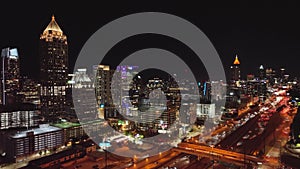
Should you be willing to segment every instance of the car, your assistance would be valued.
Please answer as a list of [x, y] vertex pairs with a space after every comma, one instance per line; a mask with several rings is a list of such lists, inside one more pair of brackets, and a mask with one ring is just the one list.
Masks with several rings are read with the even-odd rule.
[[250, 140], [255, 138], [257, 135], [255, 134], [249, 138]]
[[244, 142], [240, 141], [237, 143], [237, 146], [241, 146], [243, 143]]
[[262, 134], [264, 130], [259, 130], [258, 135]]
[[248, 134], [244, 136], [243, 135], [243, 139], [247, 139], [251, 136]]

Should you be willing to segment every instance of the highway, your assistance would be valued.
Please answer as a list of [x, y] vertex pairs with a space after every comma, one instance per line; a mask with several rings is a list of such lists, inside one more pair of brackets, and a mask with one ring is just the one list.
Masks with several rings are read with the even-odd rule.
[[213, 164], [210, 158], [202, 158], [198, 161], [199, 160], [192, 162], [194, 163], [192, 163], [187, 167], [183, 169], [194, 169], [199, 168], [204, 169], [208, 168], [213, 165]]
[[189, 143], [180, 143], [177, 148], [173, 148], [174, 151], [176, 151], [188, 154], [195, 155], [199, 157], [206, 157], [211, 159], [212, 160], [224, 161], [225, 162], [233, 163], [240, 166], [244, 166], [245, 164], [249, 164], [254, 165], [260, 162], [265, 162], [261, 159], [251, 155], [247, 155], [235, 152], [225, 150], [218, 148], [201, 145]]
[[[228, 162], [232, 161], [235, 165], [244, 165], [249, 163], [256, 164], [265, 161], [251, 154], [257, 150], [257, 149], [261, 149], [261, 145], [264, 143], [264, 139], [274, 131], [278, 125], [279, 113], [283, 111], [289, 111], [289, 108], [285, 106], [288, 100], [286, 96], [274, 107], [278, 110], [267, 112], [273, 114], [270, 117], [270, 122], [266, 127], [266, 131], [262, 133], [258, 127], [258, 124], [262, 114], [267, 113], [264, 109], [258, 113], [241, 126], [227, 136], [216, 145], [207, 146], [203, 144], [198, 144], [194, 137], [185, 143], [180, 143], [177, 148], [173, 149], [177, 151], [189, 154], [196, 155], [200, 157], [205, 157], [213, 159], [217, 159], [221, 161]], [[245, 143], [238, 144], [242, 139]], [[255, 112], [250, 110], [252, 114]], [[237, 150], [239, 152], [233, 152]], [[260, 137], [256, 136], [260, 135]]]
[[[265, 152], [264, 147], [270, 141], [269, 136], [273, 134], [278, 125], [282, 122], [282, 118], [280, 117], [280, 113], [284, 111], [289, 111], [289, 109], [286, 105], [287, 98], [284, 98], [275, 108], [264, 110], [251, 120], [251, 122], [246, 123], [241, 129], [243, 131], [236, 130], [238, 131], [232, 132], [230, 136], [223, 140], [219, 146], [223, 148], [224, 147], [230, 147], [231, 150], [238, 152], [247, 154], [258, 155], [259, 151]], [[282, 107], [283, 106], [286, 108], [281, 109], [278, 107]], [[277, 111], [275, 110], [277, 106]], [[234, 135], [236, 137], [233, 139]]]
[[173, 168], [175, 167], [179, 169], [183, 169], [187, 167], [193, 162], [197, 161], [197, 157], [195, 156], [182, 153], [181, 154], [174, 158], [168, 161], [164, 164], [161, 164], [159, 168], [159, 169], [163, 169], [173, 167]]
[[[216, 162], [220, 161], [242, 167], [251, 166], [257, 166], [261, 163], [268, 164], [268, 162], [262, 158], [253, 155], [255, 151], [262, 149], [261, 145], [264, 143], [264, 139], [272, 133], [276, 128], [281, 113], [291, 110], [286, 105], [289, 97], [282, 97], [281, 101], [275, 103], [276, 97], [274, 97], [268, 101], [268, 105], [263, 105], [255, 108], [250, 108], [244, 109], [237, 119], [228, 120], [216, 127], [209, 133], [205, 133], [188, 139], [184, 142], [180, 143], [166, 155], [160, 158], [150, 158], [136, 163], [130, 168], [158, 168], [163, 169], [167, 167], [173, 167], [187, 169], [202, 166], [202, 168], [209, 168], [213, 166], [212, 160]], [[218, 137], [220, 138], [220, 135], [223, 135], [221, 140], [215, 144], [207, 143], [207, 140], [200, 142], [201, 137], [211, 138]], [[215, 163], [214, 168], [221, 168], [225, 167], [219, 163]], [[190, 156], [187, 158], [188, 153]], [[225, 138], [224, 133], [226, 133]]]
[[[238, 128], [234, 131], [229, 134], [229, 135], [219, 142], [216, 146], [219, 147], [230, 150], [231, 149], [232, 151], [233, 146], [235, 146], [242, 138], [242, 137], [248, 133], [250, 129], [251, 129], [256, 125], [259, 118], [259, 114], [257, 114], [254, 118], [250, 119], [243, 125]], [[251, 110], [250, 113], [253, 113]]]

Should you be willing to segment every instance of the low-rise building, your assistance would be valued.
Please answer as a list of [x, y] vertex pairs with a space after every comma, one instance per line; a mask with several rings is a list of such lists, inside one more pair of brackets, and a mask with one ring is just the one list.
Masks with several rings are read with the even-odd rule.
[[29, 129], [31, 130], [20, 131], [8, 137], [8, 141], [12, 144], [7, 144], [7, 156], [12, 159], [16, 161], [20, 158], [23, 158], [29, 155], [43, 151], [44, 151], [52, 150], [59, 147], [63, 145], [63, 133], [61, 129], [56, 127], [50, 126], [48, 124], [44, 124], [39, 126], [39, 128]]
[[61, 129], [62, 129], [63, 133], [63, 142], [66, 144], [73, 141], [78, 140], [80, 140], [85, 134], [83, 129], [80, 123], [65, 122], [62, 122], [58, 123], [52, 124], [52, 126], [57, 127]]

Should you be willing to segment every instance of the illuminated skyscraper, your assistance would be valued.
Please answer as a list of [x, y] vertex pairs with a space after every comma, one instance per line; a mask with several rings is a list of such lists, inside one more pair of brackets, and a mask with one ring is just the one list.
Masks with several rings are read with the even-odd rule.
[[267, 79], [269, 84], [271, 85], [275, 85], [274, 84], [276, 80], [275, 76], [276, 78], [276, 71], [275, 70], [271, 68], [267, 68], [266, 71], [266, 79]]
[[107, 65], [99, 65], [94, 67], [95, 70], [93, 71], [96, 71], [95, 88], [97, 104], [99, 107], [100, 114], [104, 114], [104, 118], [109, 117], [114, 117], [117, 115], [108, 115], [111, 114], [115, 114], [112, 102], [111, 87], [111, 81], [113, 73], [113, 70], [110, 70], [110, 67]]
[[260, 65], [259, 70], [259, 79], [261, 80], [265, 80], [266, 74], [266, 72], [263, 66], [264, 65]]
[[231, 80], [232, 84], [237, 84], [238, 81], [239, 83], [240, 79], [240, 61], [238, 59], [237, 54], [236, 56], [232, 66], [230, 67], [231, 69]]
[[262, 102], [264, 99], [263, 97], [266, 93], [266, 89], [267, 91], [266, 84], [266, 72], [262, 64], [259, 68], [259, 82], [258, 91], [258, 95], [263, 99]]
[[200, 92], [200, 103], [211, 103], [211, 82], [206, 81], [202, 83], [200, 83], [199, 90], [200, 88], [199, 94]]
[[[98, 104], [95, 102], [95, 87], [93, 82], [87, 74], [87, 69], [85, 68], [79, 68], [81, 69], [77, 69], [72, 75], [72, 79], [67, 83], [72, 84], [72, 92], [73, 96], [80, 98], [82, 99], [75, 99], [72, 101], [72, 97], [71, 100], [76, 106], [77, 104], [76, 111], [77, 115], [80, 114], [84, 114], [83, 116], [79, 116], [80, 120], [83, 121], [89, 121], [94, 120], [100, 116], [105, 116], [101, 114], [97, 114], [97, 108], [100, 108], [96, 105]], [[91, 93], [91, 98], [90, 96]]]
[[40, 51], [41, 67], [40, 71], [41, 79], [41, 111], [43, 116], [47, 118], [46, 120], [52, 121], [57, 117], [61, 117], [65, 113], [66, 97], [66, 89], [68, 77], [68, 48], [67, 37], [63, 33], [59, 26], [55, 20], [53, 15], [51, 21], [43, 32], [40, 37]]
[[5, 105], [8, 104], [12, 104], [16, 102], [16, 97], [19, 90], [19, 86], [20, 70], [19, 71], [20, 65], [18, 52], [16, 48], [4, 48], [1, 53], [1, 57], [2, 61], [1, 66], [1, 104]]

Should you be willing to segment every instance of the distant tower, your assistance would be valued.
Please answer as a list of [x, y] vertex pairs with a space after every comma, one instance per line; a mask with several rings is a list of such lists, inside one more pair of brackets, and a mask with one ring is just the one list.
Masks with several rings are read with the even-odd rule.
[[41, 87], [41, 111], [43, 116], [46, 117], [46, 120], [51, 121], [63, 116], [65, 114], [66, 96], [66, 89], [68, 77], [68, 49], [67, 38], [62, 31], [55, 20], [53, 15], [51, 21], [43, 32], [40, 37], [40, 59], [41, 67], [40, 71]]
[[259, 70], [259, 83], [258, 90], [258, 94], [263, 100], [260, 101], [264, 101], [264, 98], [261, 96], [264, 96], [266, 93], [266, 72], [263, 66], [264, 65], [260, 65]]
[[232, 66], [230, 67], [231, 69], [231, 80], [232, 84], [237, 84], [238, 81], [239, 83], [240, 79], [240, 61], [238, 60], [238, 56], [236, 55], [235, 59]]
[[285, 74], [286, 72], [285, 73], [285, 68], [280, 68], [280, 75], [279, 75], [281, 79], [284, 79]]
[[259, 78], [260, 80], [264, 80], [266, 76], [266, 72], [263, 66], [264, 65], [260, 65], [259, 70]]
[[2, 61], [1, 64], [1, 78], [0, 76], [1, 82], [1, 104], [3, 105], [12, 104], [16, 102], [16, 97], [19, 90], [20, 66], [20, 64], [18, 52], [16, 48], [3, 48], [1, 53], [1, 57]]

